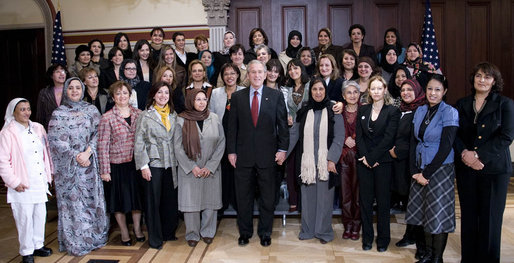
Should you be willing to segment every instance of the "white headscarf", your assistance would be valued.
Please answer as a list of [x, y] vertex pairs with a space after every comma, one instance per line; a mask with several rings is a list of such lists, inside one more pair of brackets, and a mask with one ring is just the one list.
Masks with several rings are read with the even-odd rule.
[[6, 110], [4, 120], [5, 122], [2, 129], [3, 130], [7, 127], [9, 123], [10, 123], [15, 119], [14, 116], [14, 112], [17, 105], [20, 101], [27, 101], [28, 103], [28, 100], [24, 98], [16, 98], [12, 100], [11, 100], [8, 105]]

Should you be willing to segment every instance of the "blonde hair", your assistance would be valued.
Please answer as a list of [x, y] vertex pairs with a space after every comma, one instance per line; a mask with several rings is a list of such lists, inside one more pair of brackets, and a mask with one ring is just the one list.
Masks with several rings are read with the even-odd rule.
[[389, 93], [387, 88], [387, 84], [385, 80], [382, 76], [378, 75], [375, 75], [370, 78], [368, 83], [367, 92], [368, 96], [367, 97], [367, 101], [369, 104], [373, 103], [373, 100], [371, 95], [370, 92], [371, 83], [374, 81], [380, 81], [384, 88], [384, 101], [385, 105], [391, 105], [394, 103], [394, 99], [392, 97]]
[[321, 54], [318, 61], [317, 65], [316, 70], [318, 76], [324, 78], [321, 74], [319, 69], [321, 62], [322, 59], [325, 58], [329, 59], [330, 62], [332, 66], [332, 72], [330, 75], [330, 79], [333, 80], [334, 80], [340, 77], [339, 72], [338, 66], [334, 57], [330, 54]]

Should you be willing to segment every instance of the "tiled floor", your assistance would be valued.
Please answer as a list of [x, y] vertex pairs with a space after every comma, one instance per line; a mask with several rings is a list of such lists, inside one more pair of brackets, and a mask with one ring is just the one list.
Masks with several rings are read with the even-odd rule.
[[[260, 246], [257, 237], [250, 239], [250, 244], [244, 247], [238, 247], [237, 242], [238, 236], [235, 217], [225, 218], [219, 222], [218, 231], [213, 243], [209, 245], [201, 242], [194, 248], [189, 248], [184, 239], [184, 226], [182, 222], [177, 234], [179, 240], [165, 243], [161, 250], [150, 249], [147, 243], [139, 243], [131, 247], [118, 246], [120, 240], [119, 232], [114, 231], [107, 246], [82, 257], [72, 257], [58, 251], [57, 247], [56, 222], [56, 210], [50, 210], [46, 230], [46, 244], [54, 250], [54, 254], [47, 258], [36, 258], [36, 262], [87, 262], [92, 259], [101, 260], [116, 260], [123, 262], [293, 262], [414, 262], [415, 245], [404, 248], [398, 248], [393, 245], [402, 237], [405, 226], [403, 213], [391, 217], [391, 231], [392, 241], [387, 252], [383, 253], [376, 252], [376, 246], [370, 251], [362, 251], [360, 241], [342, 240], [342, 225], [338, 217], [334, 217], [333, 224], [336, 234], [336, 238], [333, 242], [323, 245], [316, 240], [301, 241], [297, 238], [299, 231], [300, 220], [298, 216], [287, 218], [287, 225], [282, 227], [282, 218], [275, 219], [271, 246], [266, 248]], [[17, 235], [10, 209], [3, 199], [0, 204], [0, 262], [21, 262], [21, 257], [17, 254], [18, 248]], [[511, 180], [504, 218], [502, 241], [502, 262], [514, 262], [514, 180]], [[444, 258], [445, 262], [460, 262], [460, 211], [457, 205], [457, 218], [458, 230], [450, 235]]]

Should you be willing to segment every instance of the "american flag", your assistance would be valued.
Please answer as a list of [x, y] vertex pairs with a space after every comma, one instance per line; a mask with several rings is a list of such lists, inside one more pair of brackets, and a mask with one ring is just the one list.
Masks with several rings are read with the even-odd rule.
[[55, 19], [53, 31], [53, 37], [52, 58], [51, 63], [54, 64], [60, 64], [65, 66], [66, 64], [66, 55], [64, 45], [64, 41], [62, 31], [61, 19], [61, 15], [60, 11], [58, 11]]
[[422, 37], [423, 61], [431, 63], [435, 68], [436, 70], [440, 68], [440, 64], [439, 55], [436, 38], [431, 9], [429, 0], [426, 0], [424, 21]]

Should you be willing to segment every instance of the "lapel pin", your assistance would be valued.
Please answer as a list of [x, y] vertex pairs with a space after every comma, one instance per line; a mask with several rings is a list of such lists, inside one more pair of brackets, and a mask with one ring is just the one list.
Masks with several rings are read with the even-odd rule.
[[365, 116], [363, 116], [360, 118], [364, 120], [365, 118]]

